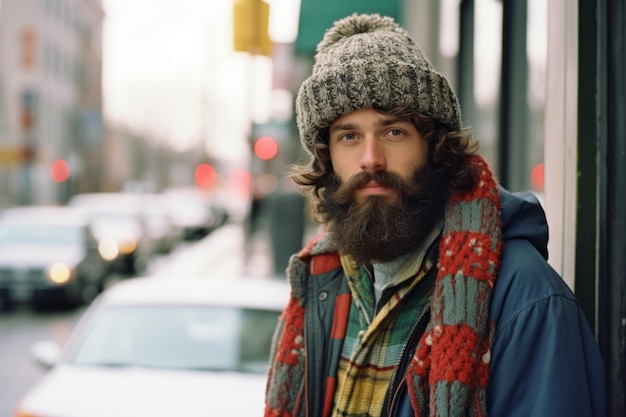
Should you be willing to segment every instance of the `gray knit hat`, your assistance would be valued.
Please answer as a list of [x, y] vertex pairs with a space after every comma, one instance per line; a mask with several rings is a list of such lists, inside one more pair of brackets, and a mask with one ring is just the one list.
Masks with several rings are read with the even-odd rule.
[[311, 153], [314, 141], [321, 140], [321, 132], [340, 116], [358, 109], [374, 107], [385, 109], [397, 107], [415, 110], [438, 121], [450, 130], [460, 129], [460, 110], [457, 98], [445, 77], [436, 72], [406, 31], [391, 18], [373, 14], [353, 15], [334, 22], [318, 45], [312, 75], [301, 84], [296, 100], [297, 122], [303, 147]]

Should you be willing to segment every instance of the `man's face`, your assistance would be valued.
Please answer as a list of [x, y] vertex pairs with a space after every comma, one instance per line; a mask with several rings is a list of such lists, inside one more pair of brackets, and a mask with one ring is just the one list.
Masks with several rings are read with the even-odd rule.
[[448, 190], [448, 183], [434, 172], [427, 159], [428, 145], [410, 121], [404, 121], [367, 109], [354, 112], [344, 116], [331, 125], [330, 141], [331, 157], [335, 174], [334, 184], [325, 189], [326, 203], [330, 233], [340, 252], [350, 255], [358, 261], [371, 261], [386, 262], [415, 250], [429, 234], [437, 221], [442, 217]]
[[[364, 172], [373, 173], [380, 171], [384, 171], [396, 174], [405, 179], [409, 179], [413, 174], [415, 170], [423, 166], [427, 162], [428, 145], [411, 121], [378, 112], [373, 109], [360, 109], [337, 118], [330, 126], [329, 133], [329, 143], [331, 160], [335, 174], [343, 182], [357, 174]], [[391, 201], [397, 199], [397, 191], [387, 186], [373, 180], [359, 186], [355, 196], [358, 201], [362, 201], [369, 196], [382, 196]]]

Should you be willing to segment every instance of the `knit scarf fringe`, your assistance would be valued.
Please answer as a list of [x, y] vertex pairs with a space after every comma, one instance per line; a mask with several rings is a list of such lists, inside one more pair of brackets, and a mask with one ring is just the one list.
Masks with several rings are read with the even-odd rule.
[[486, 395], [491, 347], [494, 325], [489, 318], [489, 309], [495, 278], [498, 273], [502, 242], [499, 194], [496, 184], [485, 161], [479, 157], [474, 157], [474, 163], [481, 167], [479, 184], [475, 189], [463, 194], [456, 195], [448, 201], [445, 214], [444, 228], [439, 250], [439, 268], [431, 303], [431, 323], [419, 343], [415, 354], [407, 371], [407, 381], [413, 407], [417, 417], [463, 416], [486, 417]]

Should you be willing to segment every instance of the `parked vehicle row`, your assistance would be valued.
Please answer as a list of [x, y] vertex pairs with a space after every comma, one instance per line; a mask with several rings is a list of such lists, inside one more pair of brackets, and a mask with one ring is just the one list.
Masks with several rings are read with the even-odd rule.
[[182, 231], [182, 236], [184, 240], [194, 240], [202, 238], [212, 231], [224, 224], [229, 218], [229, 214], [225, 209], [214, 203], [210, 203], [205, 199], [201, 197], [192, 189], [186, 189], [170, 189], [161, 194], [163, 206], [167, 211], [174, 225]]
[[104, 254], [112, 263], [116, 271], [129, 274], [140, 273], [144, 272], [150, 258], [156, 251], [158, 241], [149, 228], [145, 220], [142, 202], [134, 196], [117, 193], [90, 193], [88, 194], [77, 194], [68, 200], [68, 206], [82, 209], [88, 216], [98, 240], [107, 249], [103, 249]]
[[105, 286], [108, 277], [113, 274], [125, 276], [142, 275], [153, 257], [170, 251], [183, 241], [202, 238], [228, 221], [228, 213], [216, 207], [201, 196], [192, 192], [172, 193], [167, 194], [145, 193], [89, 193], [73, 195], [65, 206], [29, 206], [8, 208], [0, 211], [0, 309], [10, 308], [17, 303], [28, 303], [36, 306], [54, 304], [74, 306], [90, 302]]

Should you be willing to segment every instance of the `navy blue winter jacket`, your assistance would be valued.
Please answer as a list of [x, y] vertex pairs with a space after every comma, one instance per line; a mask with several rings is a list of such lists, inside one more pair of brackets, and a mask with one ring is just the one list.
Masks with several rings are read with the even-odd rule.
[[[548, 230], [544, 212], [534, 196], [528, 193], [514, 195], [502, 189], [500, 195], [502, 206], [503, 234], [504, 244], [499, 275], [496, 280], [489, 314], [495, 325], [495, 331], [487, 392], [487, 408], [489, 417], [606, 417], [605, 372], [602, 358], [586, 317], [573, 293], [560, 276], [546, 263], [547, 253]], [[406, 417], [414, 415], [405, 390], [397, 403], [392, 415]]]

